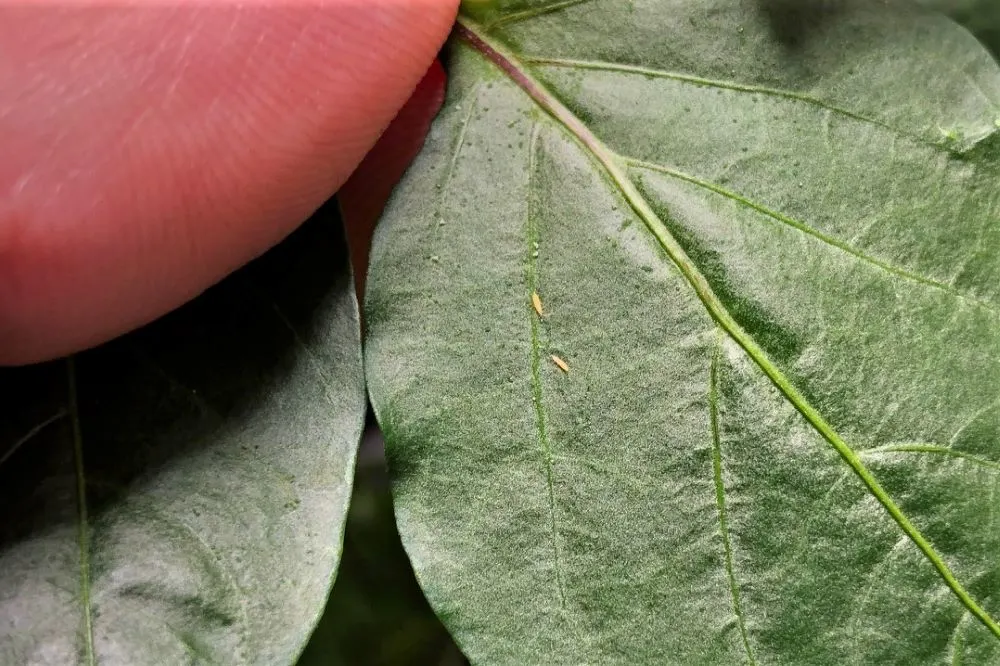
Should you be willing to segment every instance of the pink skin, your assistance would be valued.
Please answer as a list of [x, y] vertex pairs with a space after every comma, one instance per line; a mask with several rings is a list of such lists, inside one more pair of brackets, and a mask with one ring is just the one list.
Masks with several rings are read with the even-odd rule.
[[221, 4], [62, 5], [60, 9], [26, 3], [0, 9], [0, 364], [30, 363], [89, 347], [143, 324], [191, 298], [284, 237], [347, 179], [424, 75], [454, 21], [458, 0], [315, 0], [311, 2], [246, 4], [243, 8]]

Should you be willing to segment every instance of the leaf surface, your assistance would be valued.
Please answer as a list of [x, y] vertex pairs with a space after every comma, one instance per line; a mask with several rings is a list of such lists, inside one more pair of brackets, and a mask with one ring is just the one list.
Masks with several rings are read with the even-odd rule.
[[151, 664], [293, 664], [322, 611], [338, 561], [356, 451], [365, 412], [357, 308], [338, 220], [329, 208], [278, 248], [181, 310], [144, 329], [70, 361], [1, 372], [0, 387], [4, 412], [0, 443], [0, 664]]
[[359, 453], [351, 506], [347, 519], [342, 559], [327, 607], [297, 665], [302, 666], [360, 665], [365, 666], [461, 666], [465, 663], [447, 632], [428, 604], [416, 580], [397, 533], [382, 451], [382, 439], [376, 428], [364, 435]]
[[944, 12], [963, 25], [979, 38], [996, 55], [1000, 54], [1000, 5], [990, 0], [917, 0], [922, 5], [933, 8]]
[[782, 2], [571, 1], [471, 3], [452, 47], [450, 95], [422, 153], [391, 200], [374, 245], [367, 302], [367, 382], [386, 439], [402, 538], [430, 601], [474, 664], [991, 663], [1000, 660], [1000, 521], [996, 501], [1000, 451], [1000, 143], [1000, 68], [968, 31], [911, 3], [811, 3], [816, 13], [793, 12]]

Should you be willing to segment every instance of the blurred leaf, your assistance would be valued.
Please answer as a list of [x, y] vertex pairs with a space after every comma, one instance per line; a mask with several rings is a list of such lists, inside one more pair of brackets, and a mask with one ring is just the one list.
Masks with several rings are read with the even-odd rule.
[[1000, 55], [1000, 3], [996, 0], [917, 0], [920, 4], [933, 9], [944, 12], [966, 27], [993, 51], [994, 55]]
[[288, 664], [295, 661], [321, 612], [339, 559], [343, 524], [352, 483], [355, 453], [365, 412], [357, 311], [341, 230], [334, 212], [327, 208], [281, 246], [182, 309], [129, 336], [78, 356], [75, 361], [0, 371], [0, 590], [0, 663], [69, 665]]

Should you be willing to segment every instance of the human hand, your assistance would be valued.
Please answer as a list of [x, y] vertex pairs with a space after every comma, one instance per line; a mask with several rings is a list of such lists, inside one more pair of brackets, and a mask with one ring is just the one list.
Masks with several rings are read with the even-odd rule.
[[[346, 181], [427, 70], [455, 18], [457, 0], [335, 0], [294, 4], [78, 6], [57, 9], [28, 5], [0, 9], [0, 364], [31, 363], [91, 346], [145, 323], [178, 306], [282, 239]], [[409, 106], [434, 104], [434, 95], [423, 92]], [[414, 140], [398, 130], [386, 141]], [[383, 156], [401, 151], [380, 144]]]

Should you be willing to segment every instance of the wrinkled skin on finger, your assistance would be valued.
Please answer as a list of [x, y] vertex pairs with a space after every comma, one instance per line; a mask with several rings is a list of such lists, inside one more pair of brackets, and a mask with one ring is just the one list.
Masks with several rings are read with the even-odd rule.
[[29, 5], [0, 9], [0, 266], [0, 364], [18, 364], [47, 359], [97, 344], [174, 309], [283, 238], [345, 182], [420, 82], [455, 19], [455, 0], [349, 0], [342, 2], [231, 6], [42, 7]]

